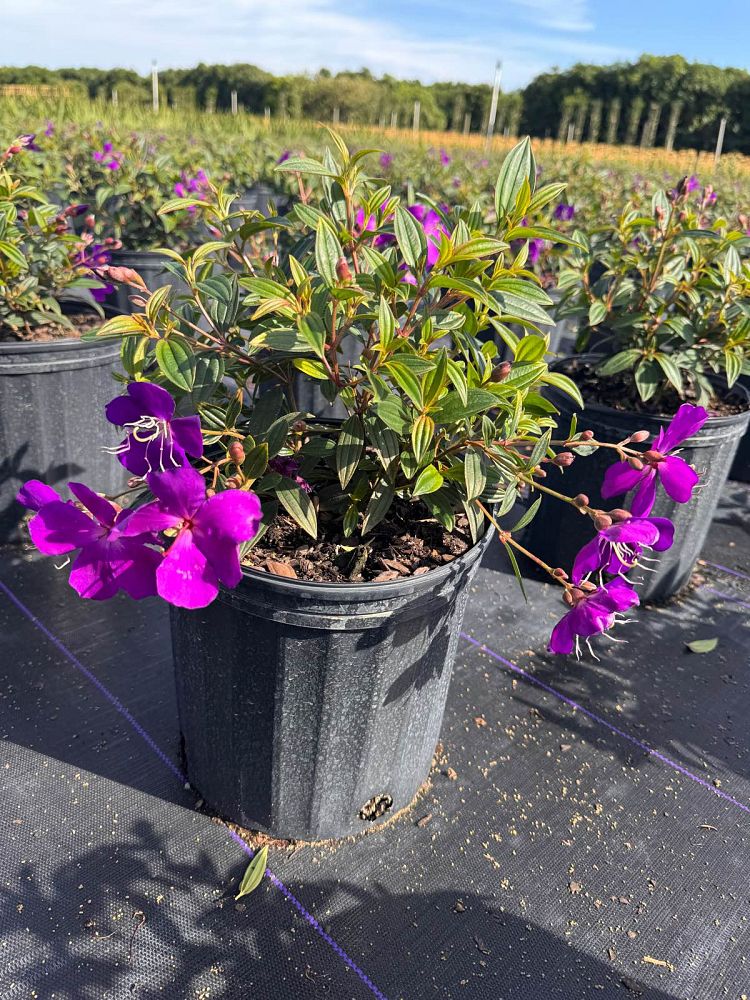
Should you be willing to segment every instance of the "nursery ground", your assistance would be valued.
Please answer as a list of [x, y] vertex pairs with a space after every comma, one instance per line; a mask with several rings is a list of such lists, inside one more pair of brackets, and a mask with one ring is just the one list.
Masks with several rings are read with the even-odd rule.
[[[0, 565], [0, 802], [0, 997], [68, 1000], [213, 998], [387, 1000], [604, 1000], [621, 996], [653, 1000], [737, 1000], [750, 994], [750, 726], [750, 488], [729, 483], [692, 590], [673, 604], [641, 613], [620, 633], [630, 644], [597, 643], [600, 661], [552, 658], [543, 651], [550, 627], [563, 608], [550, 586], [531, 580], [525, 604], [496, 549], [475, 580], [431, 786], [414, 810], [380, 833], [336, 846], [270, 851], [268, 876], [254, 894], [236, 903], [233, 897], [249, 857], [227, 829], [206, 815], [179, 774], [178, 735], [166, 613], [156, 602], [95, 604], [78, 601], [52, 563], [6, 550]], [[685, 642], [716, 637], [719, 645], [709, 654], [690, 653]]]

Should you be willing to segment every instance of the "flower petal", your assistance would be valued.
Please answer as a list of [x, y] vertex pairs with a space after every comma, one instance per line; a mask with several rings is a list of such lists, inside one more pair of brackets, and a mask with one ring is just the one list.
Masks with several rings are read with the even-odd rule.
[[607, 499], [628, 492], [636, 486], [639, 481], [647, 475], [646, 470], [634, 470], [626, 461], [619, 461], [608, 467], [606, 471], [600, 492], [603, 498]]
[[693, 489], [699, 481], [699, 476], [691, 466], [678, 456], [668, 456], [657, 467], [659, 476], [666, 492], [675, 502], [686, 503], [691, 499]]
[[97, 494], [84, 484], [75, 482], [69, 482], [69, 488], [71, 492], [91, 513], [100, 524], [106, 527], [112, 527], [118, 510], [108, 500]]
[[171, 420], [174, 413], [175, 405], [174, 399], [168, 391], [160, 386], [143, 381], [129, 383], [127, 390], [129, 395], [139, 410], [139, 415], [149, 415], [161, 420]]
[[656, 551], [663, 551], [668, 549], [673, 545], [675, 528], [672, 521], [667, 518], [658, 517], [650, 518], [650, 520], [658, 530], [658, 538], [649, 546]]
[[110, 423], [120, 426], [124, 426], [125, 424], [138, 421], [142, 415], [142, 413], [136, 402], [128, 395], [121, 395], [111, 400], [105, 407], [105, 416]]
[[137, 440], [133, 435], [129, 435], [122, 442], [123, 445], [127, 444], [127, 448], [117, 454], [118, 459], [123, 466], [134, 475], [140, 477], [145, 477], [149, 471], [149, 467], [146, 459], [147, 443]]
[[41, 507], [50, 502], [61, 501], [61, 497], [53, 488], [38, 480], [29, 480], [21, 488], [16, 498], [17, 502], [32, 510], [39, 511]]
[[187, 454], [199, 459], [203, 454], [203, 438], [201, 432], [200, 417], [196, 415], [176, 418], [171, 421], [171, 429], [175, 441]]
[[573, 652], [575, 635], [573, 611], [570, 611], [557, 623], [552, 632], [548, 646], [548, 650], [552, 653], [565, 655]]
[[154, 501], [132, 511], [127, 518], [119, 521], [116, 530], [121, 537], [132, 537], [163, 531], [167, 529], [176, 527], [182, 523], [183, 517], [164, 510], [159, 501]]
[[633, 497], [630, 508], [633, 515], [637, 517], [644, 517], [650, 514], [655, 502], [656, 492], [656, 474], [653, 469], [649, 469], [639, 485]]
[[253, 492], [235, 490], [227, 490], [208, 499], [203, 505], [195, 518], [195, 529], [197, 544], [210, 543], [217, 540], [226, 540], [238, 543], [251, 539], [257, 532], [262, 515], [262, 511], [259, 499]]
[[109, 544], [104, 538], [85, 546], [74, 561], [69, 580], [71, 586], [83, 599], [106, 600], [115, 595], [119, 589], [115, 579], [114, 569], [109, 559]]
[[204, 478], [188, 464], [179, 468], [164, 472], [154, 472], [148, 475], [147, 480], [148, 485], [155, 497], [161, 502], [160, 507], [167, 512], [177, 515], [184, 519], [191, 518], [206, 501], [206, 488]]
[[609, 528], [602, 532], [607, 539], [614, 542], [636, 544], [651, 547], [659, 536], [659, 529], [650, 518], [633, 517], [625, 521], [614, 524]]
[[653, 449], [664, 454], [673, 450], [685, 440], [696, 433], [704, 425], [709, 413], [702, 407], [686, 403], [681, 405], [668, 427], [660, 431], [653, 443]]
[[61, 501], [54, 501], [44, 505], [29, 524], [29, 530], [33, 543], [45, 555], [56, 555], [66, 553], [91, 543], [101, 536], [102, 528], [97, 522], [72, 504]]
[[609, 545], [605, 545], [603, 552], [599, 534], [582, 547], [575, 558], [571, 574], [571, 579], [574, 584], [578, 585], [587, 574], [594, 573], [606, 566]]
[[177, 537], [164, 558], [156, 573], [157, 589], [158, 593], [163, 599], [176, 606], [193, 609], [207, 606], [214, 600], [218, 592], [218, 578], [205, 556], [195, 544], [191, 532], [183, 529]]

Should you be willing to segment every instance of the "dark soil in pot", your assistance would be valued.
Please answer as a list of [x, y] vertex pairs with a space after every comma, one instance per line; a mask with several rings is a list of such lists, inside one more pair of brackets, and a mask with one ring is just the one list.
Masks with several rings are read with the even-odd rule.
[[322, 840], [356, 835], [409, 805], [428, 775], [439, 733], [470, 583], [491, 537], [490, 531], [477, 544], [438, 569], [392, 581], [348, 584], [312, 583], [248, 569], [236, 591], [222, 591], [212, 606], [196, 612], [172, 608], [172, 629], [179, 711], [189, 780], [213, 810], [234, 823], [283, 839]]
[[[41, 331], [48, 338], [28, 342], [1, 340], [0, 345], [0, 542], [18, 542], [26, 538], [20, 523], [27, 511], [14, 501], [20, 486], [29, 479], [39, 479], [60, 490], [67, 497], [67, 480], [83, 480], [95, 490], [112, 494], [123, 488], [126, 474], [118, 462], [102, 450], [102, 446], [118, 442], [117, 430], [105, 420], [104, 406], [119, 390], [111, 375], [119, 365], [119, 343], [109, 340], [99, 343], [85, 342], [64, 334], [64, 327]], [[80, 325], [89, 325], [88, 316]]]
[[[695, 562], [703, 546], [740, 439], [748, 427], [750, 399], [744, 389], [737, 388], [723, 400], [724, 414], [709, 417], [701, 430], [680, 447], [679, 456], [695, 467], [702, 480], [688, 504], [674, 503], [660, 487], [652, 515], [671, 518], [675, 524], [675, 544], [668, 551], [649, 553], [656, 560], [632, 571], [629, 576], [638, 586], [641, 600], [662, 601], [674, 595], [688, 583]], [[569, 572], [577, 552], [595, 534], [591, 520], [564, 503], [548, 498], [525, 532], [524, 544], [552, 566], [559, 566]], [[653, 436], [670, 422], [671, 417], [633, 411], [616, 395], [612, 405], [587, 400], [585, 411], [579, 411], [575, 403], [556, 389], [547, 394], [561, 412], [560, 429], [565, 434], [573, 412], [578, 412], [578, 430], [591, 429], [603, 441], [619, 441], [636, 430], [645, 429]], [[607, 509], [628, 505], [624, 497], [603, 500], [599, 492], [606, 468], [617, 459], [609, 449], [602, 449], [589, 456], [576, 458], [575, 463], [564, 471], [548, 464], [545, 485], [571, 496], [581, 493], [588, 495], [592, 506]], [[587, 397], [587, 385], [595, 386], [594, 394], [601, 396], [607, 391], [602, 380], [591, 381], [592, 357], [584, 355], [553, 366], [571, 375]]]

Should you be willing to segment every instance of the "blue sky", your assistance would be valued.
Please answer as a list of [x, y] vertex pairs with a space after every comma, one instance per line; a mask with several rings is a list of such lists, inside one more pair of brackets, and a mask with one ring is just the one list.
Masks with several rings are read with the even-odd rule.
[[504, 89], [522, 86], [538, 73], [555, 66], [566, 67], [578, 61], [604, 63], [619, 59], [633, 59], [643, 52], [685, 55], [688, 59], [747, 68], [750, 33], [750, 0], [599, 0], [1, 0], [3, 37], [1, 62], [55, 66], [126, 66], [145, 72], [155, 58], [161, 66], [189, 66], [199, 62], [252, 62], [274, 72], [315, 71], [323, 65], [333, 70], [366, 66], [374, 72], [425, 80], [450, 79], [474, 82], [491, 79], [496, 58], [504, 61]]

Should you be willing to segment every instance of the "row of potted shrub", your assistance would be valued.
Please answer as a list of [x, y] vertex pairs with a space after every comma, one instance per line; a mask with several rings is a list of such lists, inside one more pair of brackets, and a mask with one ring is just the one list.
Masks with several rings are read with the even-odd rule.
[[[685, 586], [749, 415], [740, 375], [748, 374], [747, 237], [718, 222], [705, 229], [693, 216], [686, 184], [654, 197], [649, 215], [627, 209], [610, 229], [592, 234], [535, 223], [561, 195], [559, 184], [541, 186], [528, 140], [507, 155], [497, 179], [491, 213], [430, 203], [404, 205], [389, 187], [366, 173], [366, 159], [333, 134], [325, 159], [286, 157], [278, 169], [319, 185], [316, 199], [298, 200], [284, 217], [243, 210], [209, 181], [164, 203], [159, 218], [198, 214], [212, 239], [188, 250], [164, 252], [170, 282], [153, 282], [144, 269], [75, 258], [75, 238], [16, 169], [24, 149], [11, 147], [0, 168], [0, 272], [5, 337], [62, 320], [56, 304], [63, 286], [87, 293], [110, 281], [126, 293], [128, 310], [55, 347], [85, 363], [52, 378], [38, 343], [3, 343], [0, 358], [15, 354], [28, 369], [1, 381], [4, 409], [33, 408], [12, 426], [28, 429], [21, 503], [31, 510], [30, 538], [47, 555], [76, 553], [69, 582], [85, 598], [161, 596], [171, 607], [180, 717], [189, 776], [208, 804], [233, 821], [292, 839], [354, 834], [410, 802], [429, 769], [438, 735], [470, 581], [488, 544], [502, 544], [515, 575], [524, 561], [558, 585], [565, 604], [549, 642], [553, 653], [570, 654], [611, 630], [642, 596], [661, 600]], [[590, 354], [548, 364], [549, 296], [528, 263], [529, 245], [538, 238], [561, 248], [559, 316], [573, 319]], [[338, 404], [340, 417], [299, 406], [300, 379], [318, 384], [324, 404]], [[74, 470], [69, 493], [58, 491], [61, 465], [86, 468], [89, 488]], [[103, 427], [122, 429], [102, 466]], [[115, 347], [120, 355], [119, 387], [108, 378]], [[520, 498], [528, 511], [512, 525], [507, 520]], [[9, 384], [35, 375], [23, 393]]]

